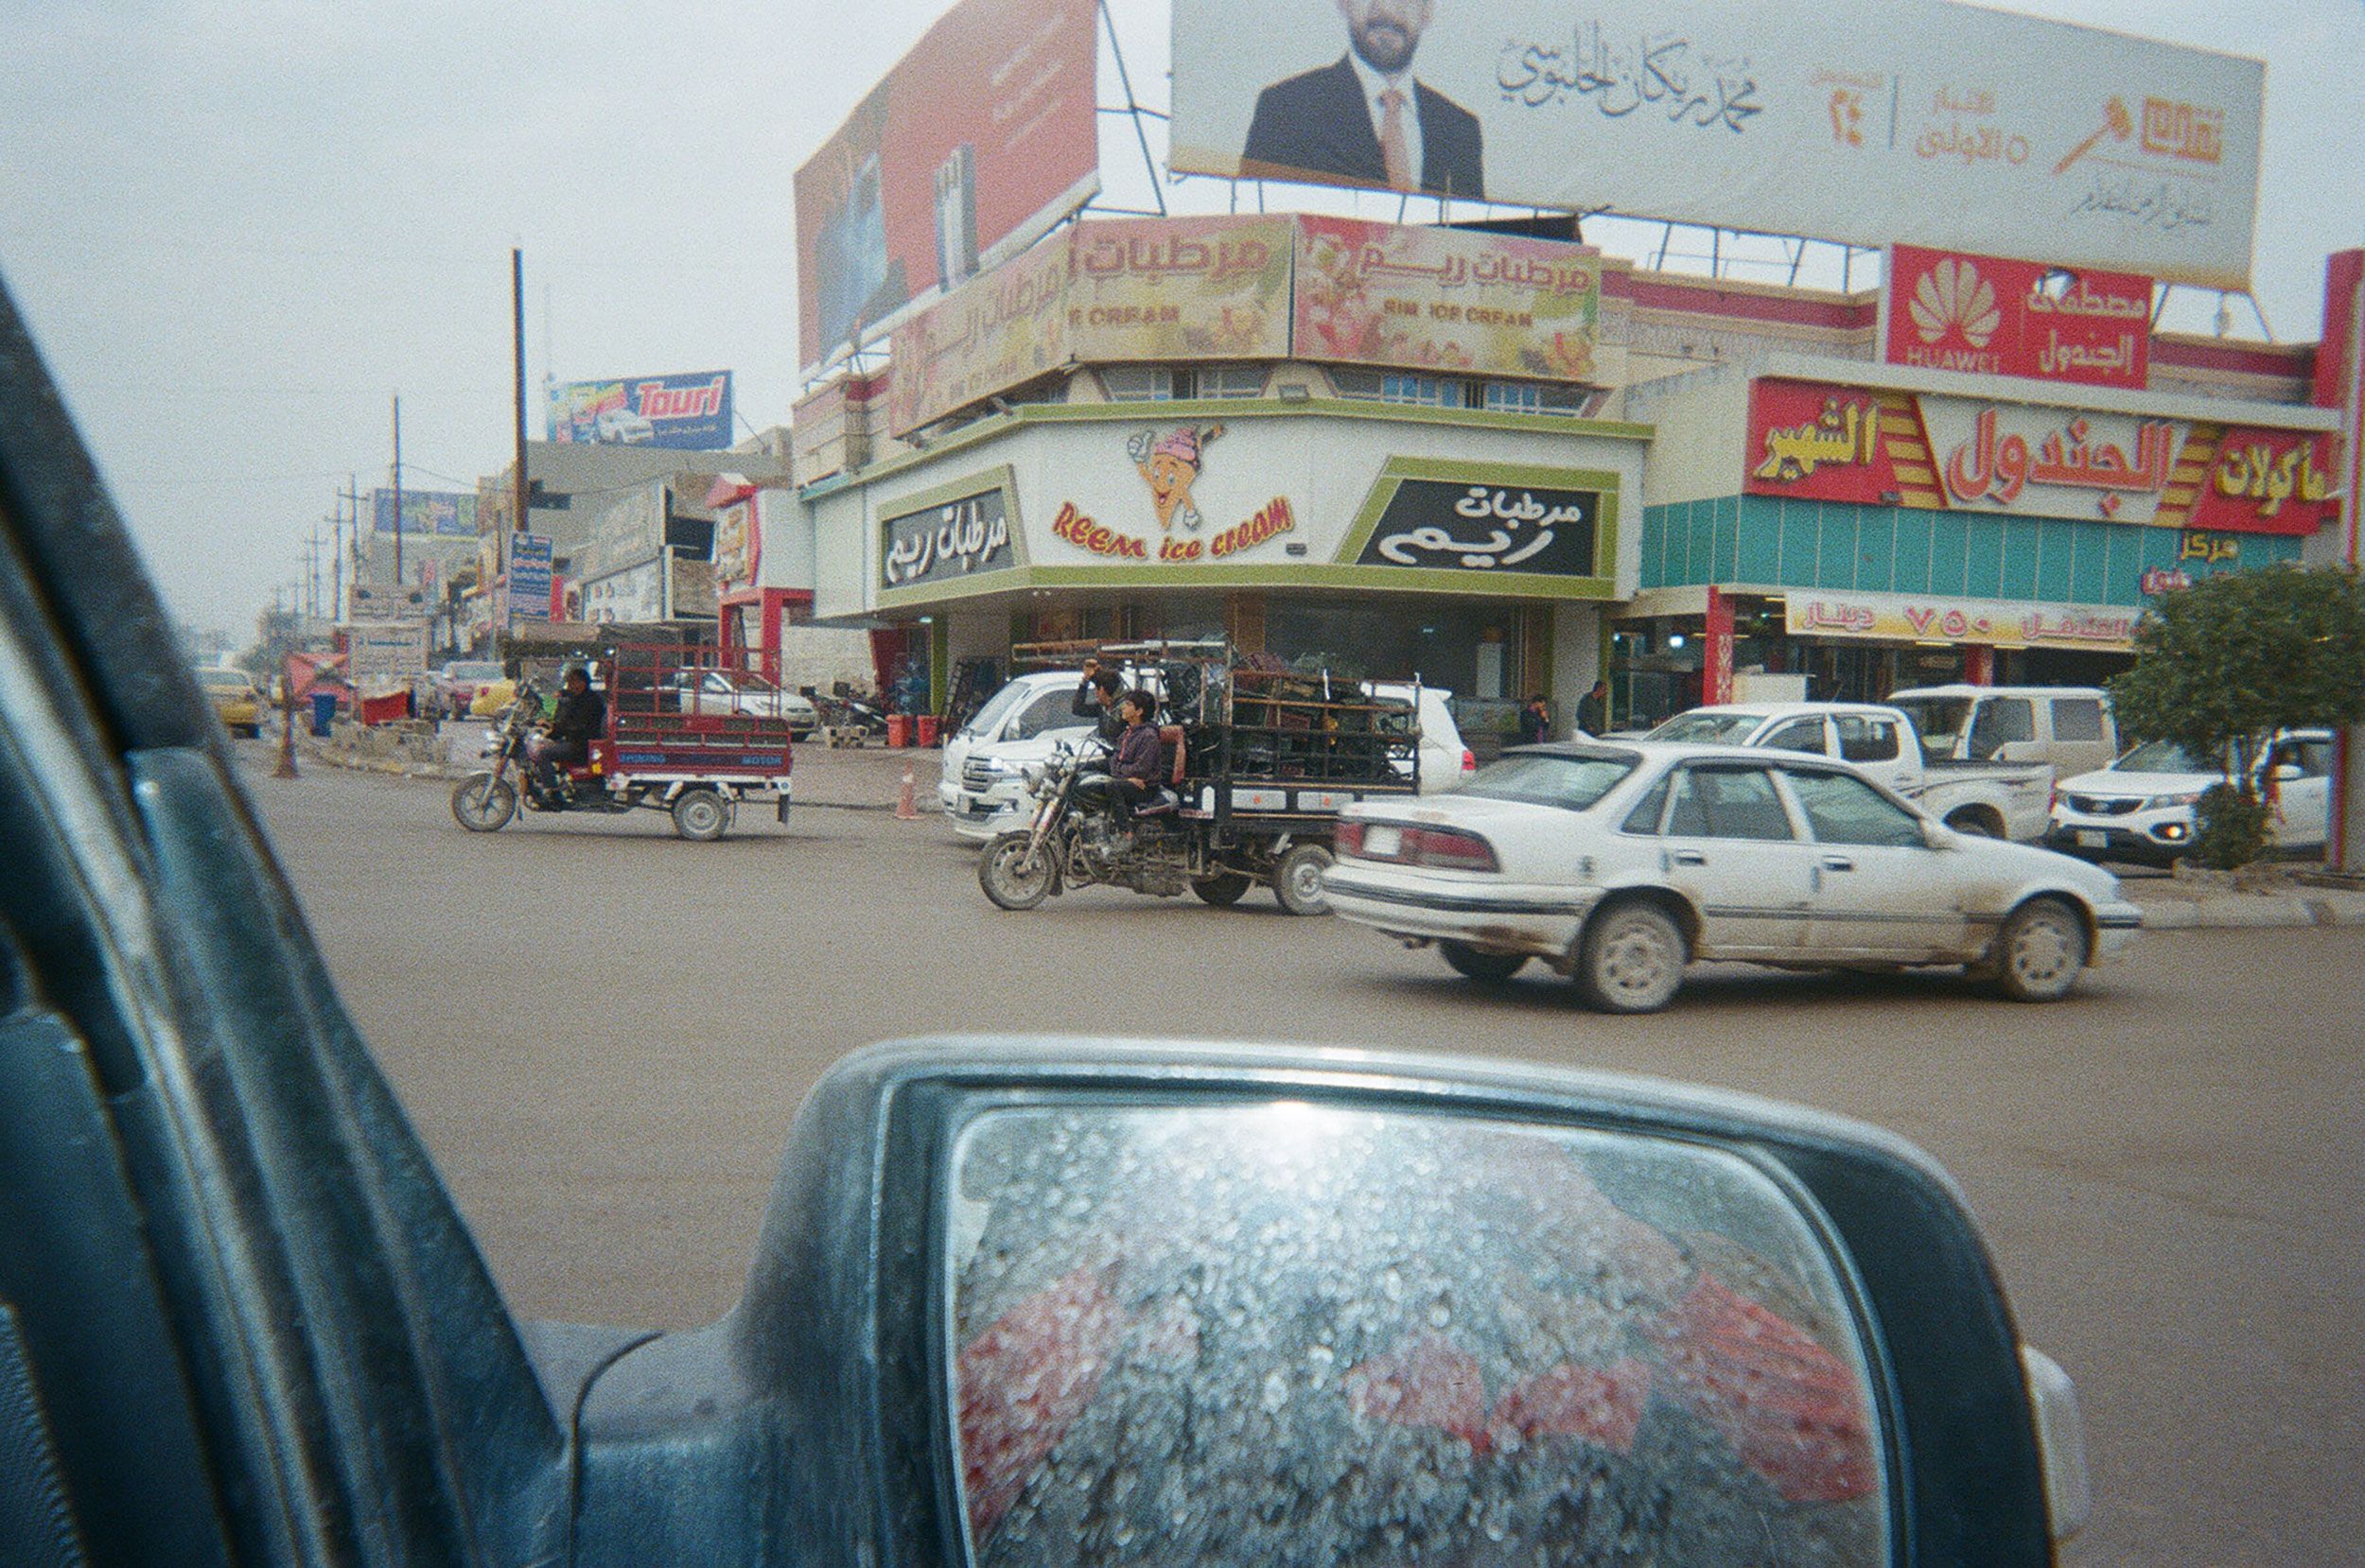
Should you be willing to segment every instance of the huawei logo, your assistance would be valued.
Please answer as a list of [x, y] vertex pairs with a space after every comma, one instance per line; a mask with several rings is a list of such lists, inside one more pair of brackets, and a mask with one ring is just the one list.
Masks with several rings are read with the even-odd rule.
[[1948, 256], [1937, 263], [1917, 283], [1908, 307], [1918, 336], [1925, 343], [1936, 344], [1953, 328], [1958, 327], [1972, 349], [1985, 348], [2002, 322], [1992, 287], [1970, 260]]

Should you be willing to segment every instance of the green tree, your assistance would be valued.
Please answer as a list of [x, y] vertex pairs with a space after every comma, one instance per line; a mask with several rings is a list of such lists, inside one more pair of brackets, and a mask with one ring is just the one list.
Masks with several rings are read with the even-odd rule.
[[2228, 758], [2234, 785], [2247, 802], [2256, 800], [2256, 767], [2276, 730], [2289, 727], [2351, 724], [2365, 719], [2365, 587], [2353, 570], [2284, 566], [2216, 576], [2163, 597], [2148, 609], [2134, 635], [2135, 667], [2108, 683], [2122, 736], [2174, 741], [2197, 758]]

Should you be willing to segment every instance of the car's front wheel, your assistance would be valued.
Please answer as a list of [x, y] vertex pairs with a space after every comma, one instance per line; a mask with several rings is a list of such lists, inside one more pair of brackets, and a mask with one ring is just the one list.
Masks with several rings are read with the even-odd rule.
[[1617, 1013], [1646, 1013], [1665, 1008], [1677, 990], [1690, 954], [1681, 927], [1666, 911], [1649, 902], [1629, 901], [1597, 914], [1585, 929], [1574, 976], [1586, 1001], [1597, 1008]]
[[2073, 988], [2091, 953], [2087, 930], [2077, 912], [2058, 898], [2040, 897], [2021, 906], [2006, 919], [1987, 962], [1971, 969], [1975, 978], [1991, 979], [2003, 995], [2013, 1001], [2034, 1002], [2058, 1001]]

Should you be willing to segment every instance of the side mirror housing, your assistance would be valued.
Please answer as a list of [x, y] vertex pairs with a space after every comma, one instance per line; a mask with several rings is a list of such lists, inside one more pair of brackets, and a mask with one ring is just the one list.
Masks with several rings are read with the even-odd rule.
[[[752, 1530], [783, 1560], [975, 1563], [1327, 1559], [1392, 1525], [1445, 1556], [1515, 1555], [1536, 1531], [1641, 1526], [1708, 1561], [1764, 1555], [1877, 1559], [1885, 1542], [1910, 1538], [1930, 1559], [2049, 1564], [2052, 1507], [2076, 1496], [2055, 1476], [2006, 1304], [1957, 1192], [1927, 1157], [1877, 1129], [1761, 1101], [1592, 1074], [1337, 1050], [1008, 1039], [888, 1044], [841, 1060], [799, 1111], [744, 1300], [723, 1323], [633, 1350], [596, 1383], [581, 1415], [584, 1561], [753, 1559]], [[2075, 1402], [2052, 1400], [2045, 1416], [2059, 1432]]]

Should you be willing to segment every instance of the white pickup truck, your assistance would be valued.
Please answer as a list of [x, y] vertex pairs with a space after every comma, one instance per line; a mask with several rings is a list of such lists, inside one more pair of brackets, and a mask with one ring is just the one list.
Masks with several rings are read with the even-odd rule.
[[1674, 716], [1650, 733], [1646, 739], [1750, 746], [1837, 758], [1899, 793], [1955, 830], [2021, 842], [2039, 841], [2047, 830], [2054, 770], [2050, 764], [1980, 764], [1930, 759], [1909, 716], [1893, 706], [1837, 703], [1784, 703], [1706, 706]]

